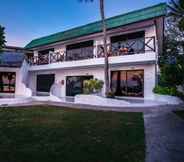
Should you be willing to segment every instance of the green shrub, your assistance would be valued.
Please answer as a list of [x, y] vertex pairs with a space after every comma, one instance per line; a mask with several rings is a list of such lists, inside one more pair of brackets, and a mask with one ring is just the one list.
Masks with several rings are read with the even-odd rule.
[[184, 94], [176, 90], [178, 89], [175, 87], [166, 87], [158, 85], [153, 89], [154, 94], [155, 93], [165, 95], [177, 96], [178, 97], [184, 101]]
[[164, 95], [168, 95], [177, 96], [178, 93], [176, 88], [174, 87], [165, 87], [157, 85], [153, 90], [154, 93], [163, 94]]
[[91, 79], [89, 80], [85, 80], [84, 83], [84, 93], [87, 94], [91, 94], [100, 92], [103, 86], [104, 82], [100, 80], [96, 79]]

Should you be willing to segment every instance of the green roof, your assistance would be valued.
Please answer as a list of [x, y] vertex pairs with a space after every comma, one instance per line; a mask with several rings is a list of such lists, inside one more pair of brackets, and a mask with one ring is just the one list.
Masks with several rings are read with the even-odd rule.
[[[142, 9], [131, 12], [106, 19], [107, 28], [108, 30], [111, 29], [119, 27], [125, 25], [141, 21], [157, 17], [166, 15], [167, 4], [165, 3], [161, 3], [156, 5]], [[102, 30], [101, 20], [96, 22], [92, 23], [78, 27], [72, 29], [57, 33], [47, 36], [32, 40], [30, 43], [25, 46], [25, 48], [29, 49], [32, 48], [50, 44], [75, 38], [91, 34], [101, 32]]]

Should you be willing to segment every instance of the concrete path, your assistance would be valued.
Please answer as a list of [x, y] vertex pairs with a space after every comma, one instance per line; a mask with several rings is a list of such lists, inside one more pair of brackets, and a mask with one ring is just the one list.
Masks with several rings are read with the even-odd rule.
[[145, 113], [144, 114], [145, 127], [146, 139], [146, 147], [147, 145], [146, 152], [146, 162], [184, 162], [184, 120], [183, 120], [174, 114], [174, 113], [166, 111], [157, 111], [159, 112]]

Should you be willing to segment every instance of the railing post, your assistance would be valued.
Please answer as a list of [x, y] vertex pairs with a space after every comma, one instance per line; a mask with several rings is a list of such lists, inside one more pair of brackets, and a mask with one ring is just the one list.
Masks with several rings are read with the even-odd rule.
[[51, 52], [49, 50], [49, 55], [48, 62], [50, 65], [51, 61]]

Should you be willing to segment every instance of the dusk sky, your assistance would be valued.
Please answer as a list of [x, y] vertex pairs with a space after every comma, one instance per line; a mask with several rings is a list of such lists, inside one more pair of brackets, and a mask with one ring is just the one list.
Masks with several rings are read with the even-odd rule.
[[[100, 20], [99, 7], [99, 0], [96, 0], [92, 3], [82, 3], [78, 0], [0, 0], [0, 11], [1, 9], [0, 18], [0, 24], [6, 28], [6, 35], [7, 45], [24, 46], [28, 43], [33, 39], [51, 34], [82, 25], [98, 20]], [[134, 1], [126, 0], [105, 0], [105, 5], [106, 17], [109, 17], [128, 12], [136, 9], [140, 9], [148, 6], [157, 4], [161, 2], [165, 2], [165, 0], [132, 0]]]

